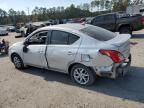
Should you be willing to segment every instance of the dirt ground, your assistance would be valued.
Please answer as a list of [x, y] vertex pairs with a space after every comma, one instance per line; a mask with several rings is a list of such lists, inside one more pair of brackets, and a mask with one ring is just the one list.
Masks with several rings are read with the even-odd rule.
[[[132, 61], [132, 65], [129, 73], [124, 77], [119, 78], [115, 80], [104, 78], [98, 78], [94, 85], [90, 87], [80, 87], [73, 83], [67, 75], [51, 71], [44, 70], [36, 68], [31, 67], [22, 71], [15, 69], [9, 58], [6, 56], [0, 56], [0, 108], [144, 108], [144, 30], [137, 32], [133, 35], [131, 41], [137, 45], [131, 45]], [[14, 38], [15, 33], [10, 33], [9, 36], [1, 37], [0, 38], [4, 38], [8, 40], [12, 43], [23, 40], [25, 38]]]

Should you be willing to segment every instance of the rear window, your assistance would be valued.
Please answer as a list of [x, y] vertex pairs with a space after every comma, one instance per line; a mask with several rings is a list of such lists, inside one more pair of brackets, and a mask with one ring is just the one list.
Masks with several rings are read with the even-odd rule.
[[107, 41], [112, 39], [117, 35], [114, 33], [109, 31], [102, 28], [93, 26], [88, 26], [90, 27], [87, 27], [83, 29], [80, 30], [81, 32], [94, 38], [100, 41]]

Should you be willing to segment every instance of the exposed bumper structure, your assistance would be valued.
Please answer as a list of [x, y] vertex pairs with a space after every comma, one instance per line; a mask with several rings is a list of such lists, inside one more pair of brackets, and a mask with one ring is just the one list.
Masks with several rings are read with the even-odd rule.
[[122, 62], [118, 67], [115, 67], [117, 68], [113, 71], [114, 75], [112, 75], [112, 78], [117, 78], [119, 76], [124, 76], [128, 73], [126, 72], [130, 72], [129, 71], [131, 63], [131, 55], [128, 57], [129, 58], [124, 61], [123, 60], [123, 64]]
[[109, 66], [110, 71], [106, 70], [108, 71], [99, 71], [98, 73], [97, 69], [94, 69], [97, 75], [104, 77], [107, 77], [115, 79], [119, 76], [123, 76], [126, 75], [130, 68], [131, 62], [131, 54], [128, 58], [128, 59], [125, 60], [121, 63], [113, 64], [113, 66]]

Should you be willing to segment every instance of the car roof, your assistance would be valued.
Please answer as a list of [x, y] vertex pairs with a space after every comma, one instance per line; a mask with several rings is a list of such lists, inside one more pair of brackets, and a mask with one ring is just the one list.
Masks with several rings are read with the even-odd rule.
[[119, 14], [126, 14], [126, 12], [122, 11], [117, 11], [119, 12], [114, 12], [102, 14], [95, 16], [96, 17], [108, 15]]
[[78, 31], [82, 29], [90, 26], [89, 24], [81, 24], [73, 23], [71, 24], [62, 24], [49, 26], [38, 29], [41, 30], [46, 30], [50, 29], [54, 30], [58, 30], [71, 31]]

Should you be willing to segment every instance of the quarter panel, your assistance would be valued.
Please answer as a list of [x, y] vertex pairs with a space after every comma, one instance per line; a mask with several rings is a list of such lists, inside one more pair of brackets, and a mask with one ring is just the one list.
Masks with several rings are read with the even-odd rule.
[[80, 47], [76, 56], [75, 62], [78, 63], [79, 63], [83, 64], [89, 67], [100, 66], [108, 66], [113, 64], [113, 61], [108, 57], [100, 54], [99, 51], [101, 49], [111, 49], [115, 50], [115, 47], [114, 47], [110, 45], [106, 44], [103, 42], [98, 41], [92, 38], [87, 36], [87, 37], [84, 38]]

